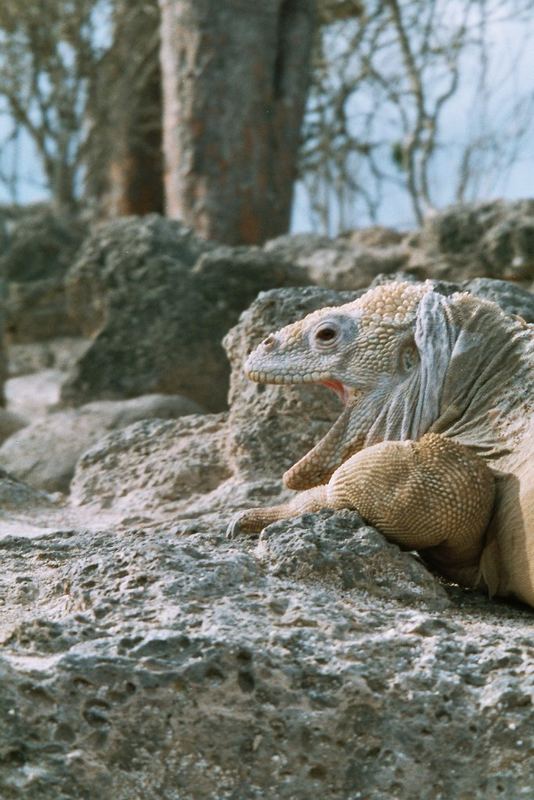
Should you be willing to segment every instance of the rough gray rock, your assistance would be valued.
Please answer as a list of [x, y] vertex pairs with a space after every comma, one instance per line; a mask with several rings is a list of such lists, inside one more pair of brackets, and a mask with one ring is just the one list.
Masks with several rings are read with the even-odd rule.
[[315, 585], [333, 585], [345, 592], [356, 589], [372, 595], [409, 604], [424, 602], [427, 607], [442, 609], [450, 604], [444, 589], [420, 562], [412, 555], [403, 552], [371, 527], [365, 525], [355, 512], [325, 510], [317, 514], [309, 514], [270, 525], [262, 532], [256, 552], [268, 565], [272, 575], [310, 581]]
[[56, 337], [50, 340], [27, 343], [11, 344], [8, 349], [9, 374], [10, 378], [34, 374], [44, 370], [53, 369], [63, 372], [67, 372], [76, 360], [80, 358], [90, 344], [90, 340], [82, 337]]
[[58, 336], [72, 335], [79, 332], [77, 325], [68, 317], [65, 297], [64, 276], [71, 264], [87, 230], [86, 224], [77, 217], [56, 215], [48, 207], [36, 205], [21, 212], [3, 215], [0, 221], [2, 246], [0, 257], [0, 274], [8, 286], [5, 306], [6, 322], [6, 332], [10, 342], [26, 342]]
[[499, 201], [452, 206], [427, 218], [421, 230], [406, 234], [378, 226], [348, 232], [335, 239], [311, 234], [279, 237], [267, 243], [264, 248], [271, 253], [300, 265], [306, 269], [312, 283], [337, 290], [354, 290], [367, 287], [377, 275], [403, 271], [420, 279], [431, 278], [439, 280], [460, 282], [480, 277], [512, 280], [527, 286], [534, 280], [534, 200], [522, 200], [510, 203]]
[[17, 432], [28, 425], [28, 420], [17, 414], [5, 409], [0, 408], [0, 444]]
[[[406, 605], [372, 591], [370, 571], [366, 588], [343, 589], [338, 582], [272, 574], [256, 556], [249, 541], [227, 543], [216, 526], [205, 535], [178, 536], [179, 527], [162, 525], [147, 529], [60, 530], [29, 539], [13, 536], [2, 541], [2, 655], [0, 662], [0, 795], [7, 800], [95, 800], [102, 797], [118, 800], [214, 800], [245, 797], [272, 800], [371, 798], [375, 800], [468, 797], [477, 800], [530, 798], [533, 786], [529, 764], [529, 744], [533, 723], [529, 613], [452, 591], [450, 607], [438, 611], [427, 606], [423, 595]], [[333, 519], [314, 539], [334, 559], [341, 560], [347, 537]], [[374, 550], [377, 542], [362, 535], [360, 548]]]
[[8, 296], [6, 302], [6, 336], [9, 343], [26, 343], [49, 339], [55, 337], [76, 336], [79, 332], [79, 327], [70, 317], [67, 310], [64, 281], [62, 276], [31, 281], [8, 284]]
[[506, 314], [517, 315], [523, 317], [527, 323], [534, 323], [534, 294], [513, 283], [507, 281], [484, 278], [477, 278], [462, 285], [463, 289], [484, 299], [497, 303]]
[[174, 272], [175, 277], [180, 277], [182, 273], [191, 270], [201, 255], [213, 249], [214, 245], [198, 238], [191, 231], [178, 221], [168, 220], [154, 214], [142, 218], [132, 217], [123, 218], [98, 226], [85, 241], [68, 275], [67, 284], [70, 312], [80, 326], [85, 336], [94, 337], [105, 327], [115, 302], [127, 301], [129, 293], [137, 287], [139, 291], [153, 292], [158, 281], [165, 281], [172, 265], [179, 265]]
[[47, 278], [62, 277], [70, 266], [87, 230], [86, 224], [77, 217], [66, 215], [58, 215], [45, 205], [36, 204], [21, 210], [0, 209], [0, 236], [2, 248], [0, 256], [0, 273], [7, 282], [19, 283], [37, 281]]
[[197, 404], [181, 396], [149, 395], [125, 401], [101, 401], [88, 404], [77, 409], [53, 413], [10, 436], [0, 448], [0, 464], [13, 475], [28, 482], [33, 487], [51, 492], [68, 490], [77, 460], [83, 453], [111, 430], [125, 427], [139, 420], [154, 418], [170, 419], [202, 411]]
[[6, 511], [24, 509], [34, 506], [39, 507], [49, 507], [51, 503], [50, 498], [44, 493], [36, 490], [29, 486], [24, 482], [9, 474], [5, 470], [0, 468], [0, 516]]
[[145, 420], [104, 437], [80, 457], [71, 488], [72, 502], [77, 505], [89, 505], [130, 513], [143, 511], [147, 514], [155, 509], [159, 513], [177, 513], [179, 509], [191, 507], [196, 496], [207, 494], [218, 487], [231, 473], [224, 457], [224, 444], [227, 433], [225, 414], [212, 415], [191, 415], [178, 420]]
[[6, 381], [5, 392], [8, 409], [29, 421], [34, 422], [46, 416], [52, 411], [58, 407], [61, 384], [65, 377], [65, 373], [57, 369], [47, 369], [32, 373], [24, 374]]
[[418, 266], [425, 276], [448, 280], [464, 280], [479, 277], [510, 279], [528, 284], [534, 280], [534, 200], [521, 200], [510, 203], [497, 201], [452, 206], [428, 218], [419, 234], [411, 237], [411, 244], [416, 248], [410, 261], [411, 267]]
[[354, 291], [367, 287], [378, 274], [399, 271], [407, 266], [410, 256], [410, 250], [401, 243], [403, 236], [391, 230], [379, 227], [365, 231], [356, 231], [336, 239], [310, 234], [303, 234], [295, 236], [283, 236], [266, 243], [264, 250], [281, 259], [291, 261], [306, 269], [310, 282], [319, 286], [339, 291], [348, 290]]
[[69, 274], [68, 289], [71, 311], [86, 333], [95, 337], [91, 346], [78, 362], [62, 392], [64, 402], [77, 404], [91, 399], [124, 397], [155, 392], [183, 394], [213, 412], [226, 408], [229, 368], [220, 343], [223, 336], [260, 290], [281, 285], [298, 285], [306, 282], [304, 271], [274, 258], [256, 248], [217, 248], [196, 238], [179, 223], [152, 215], [142, 219], [126, 218], [102, 227], [84, 244], [78, 261]]

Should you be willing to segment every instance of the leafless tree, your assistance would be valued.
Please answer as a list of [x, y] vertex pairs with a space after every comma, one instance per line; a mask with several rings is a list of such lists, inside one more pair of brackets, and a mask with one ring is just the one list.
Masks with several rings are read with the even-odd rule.
[[163, 211], [162, 99], [159, 54], [159, 39], [160, 20], [158, 0], [113, 0], [110, 24], [112, 35], [109, 47], [100, 59], [90, 84], [87, 106], [87, 118], [90, 122], [86, 152], [86, 197], [97, 201], [99, 216], [108, 217]]
[[101, 4], [98, 0], [71, 0], [60, 2], [48, 0], [23, 4], [17, 0], [2, 0], [0, 7], [0, 94], [15, 124], [26, 131], [32, 139], [42, 163], [55, 204], [62, 208], [73, 208], [83, 160], [86, 130], [84, 114], [88, 83], [98, 57], [96, 22], [96, 14]]
[[[161, 106], [159, 64], [159, 10], [157, 0], [43, 0], [25, 3], [19, 0], [3, 0], [0, 4], [0, 106], [10, 118], [5, 139], [15, 141], [18, 133], [23, 130], [32, 140], [43, 167], [50, 193], [57, 208], [73, 210], [80, 196], [97, 202], [101, 213], [108, 216], [162, 210], [163, 192], [161, 145]], [[16, 182], [12, 147], [10, 164], [0, 163], [0, 180], [11, 187], [11, 196]]]
[[[445, 181], [438, 169], [439, 159], [447, 161], [446, 184], [454, 186], [450, 199], [460, 201], [487, 193], [489, 179], [498, 175], [514, 161], [533, 118], [534, 90], [528, 97], [514, 98], [512, 86], [507, 84], [508, 93], [496, 108], [492, 99], [497, 81], [490, 82], [491, 58], [488, 32], [498, 19], [534, 20], [532, 1], [505, 0], [368, 0], [359, 19], [334, 19], [322, 28], [317, 40], [313, 85], [305, 125], [304, 145], [301, 156], [301, 172], [317, 225], [330, 232], [357, 224], [359, 220], [379, 221], [385, 197], [392, 191], [409, 199], [415, 219], [420, 222], [427, 212], [443, 203], [441, 184]], [[467, 83], [473, 88], [469, 108], [465, 100]], [[457, 103], [456, 123], [446, 116]], [[464, 97], [464, 109], [458, 108], [460, 97]]]

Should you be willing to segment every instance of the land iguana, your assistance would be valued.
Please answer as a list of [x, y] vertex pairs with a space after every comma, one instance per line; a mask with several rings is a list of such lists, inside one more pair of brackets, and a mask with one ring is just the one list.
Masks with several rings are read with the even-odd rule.
[[250, 355], [244, 367], [249, 379], [264, 384], [321, 384], [337, 392], [345, 408], [325, 437], [283, 476], [285, 485], [300, 492], [286, 504], [242, 512], [229, 524], [228, 535], [258, 532], [274, 521], [325, 508], [357, 510], [364, 519], [401, 547], [419, 551], [423, 559], [446, 577], [466, 586], [485, 588], [491, 595], [512, 596], [534, 606], [534, 430], [532, 410], [534, 395], [534, 327], [518, 317], [507, 316], [496, 304], [462, 292], [446, 297], [434, 291], [431, 284], [401, 283], [379, 285], [350, 304], [320, 309], [268, 336]]

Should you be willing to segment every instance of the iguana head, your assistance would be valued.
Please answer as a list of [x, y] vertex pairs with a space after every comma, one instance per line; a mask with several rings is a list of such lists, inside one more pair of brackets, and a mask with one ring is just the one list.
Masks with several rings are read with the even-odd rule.
[[[253, 381], [278, 384], [318, 383], [334, 390], [346, 406], [332, 428], [316, 446], [284, 475], [286, 485], [297, 490], [327, 482], [337, 467], [359, 449], [384, 440], [417, 439], [430, 429], [434, 430], [453, 425], [460, 441], [463, 430], [470, 434], [477, 424], [476, 437], [483, 438], [486, 412], [487, 386], [495, 373], [500, 378], [506, 370], [506, 351], [513, 339], [508, 328], [512, 324], [496, 305], [465, 294], [446, 297], [434, 292], [430, 283], [416, 284], [402, 282], [382, 285], [369, 291], [353, 302], [336, 307], [323, 308], [267, 337], [250, 355], [245, 365], [246, 374]], [[479, 378], [486, 375], [486, 386]]]
[[372, 390], [380, 383], [385, 384], [400, 377], [412, 368], [417, 357], [413, 326], [416, 308], [425, 290], [421, 285], [399, 283], [379, 287], [353, 302], [340, 306], [321, 309], [267, 337], [249, 357], [245, 365], [245, 371], [250, 379], [258, 382], [279, 384], [320, 383], [334, 390], [346, 405], [358, 394]]

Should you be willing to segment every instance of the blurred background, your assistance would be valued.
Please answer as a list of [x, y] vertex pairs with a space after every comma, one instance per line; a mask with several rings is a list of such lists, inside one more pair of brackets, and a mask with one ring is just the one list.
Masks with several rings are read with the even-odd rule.
[[186, 221], [200, 235], [231, 244], [258, 243], [285, 232], [313, 231], [335, 235], [344, 230], [376, 223], [410, 229], [433, 211], [451, 203], [530, 196], [534, 154], [534, 3], [529, 0], [292, 0], [268, 0], [258, 3], [241, 0], [159, 0], [4, 0], [0, 5], [0, 203], [17, 206], [46, 200], [63, 213], [85, 211], [100, 219], [159, 211]]

